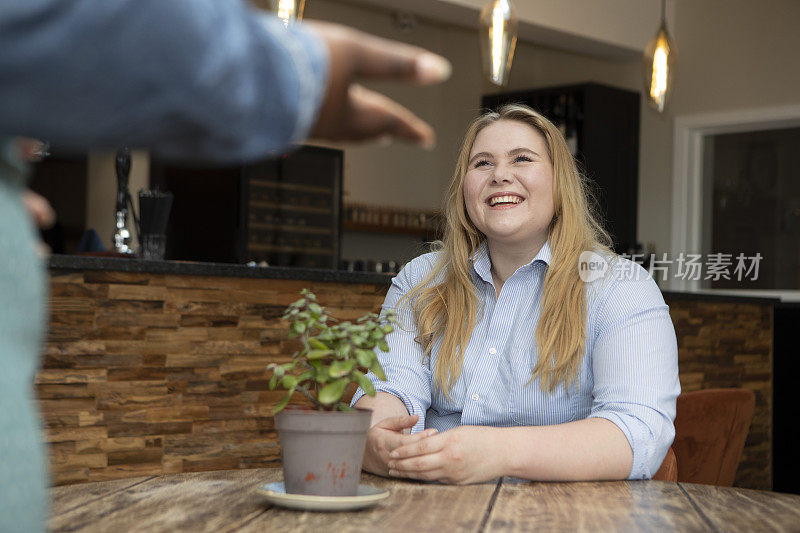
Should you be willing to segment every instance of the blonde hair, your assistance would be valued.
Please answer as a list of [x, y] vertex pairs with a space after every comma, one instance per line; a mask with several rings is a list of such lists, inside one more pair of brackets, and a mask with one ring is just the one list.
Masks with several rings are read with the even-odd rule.
[[[535, 336], [540, 355], [529, 382], [539, 376], [542, 390], [551, 392], [560, 384], [576, 380], [584, 351], [586, 319], [585, 285], [579, 276], [578, 261], [583, 250], [599, 250], [609, 252], [610, 239], [598, 221], [590, 192], [560, 131], [545, 117], [528, 107], [520, 104], [509, 104], [496, 111], [485, 112], [471, 123], [465, 135], [456, 166], [445, 197], [443, 239], [436, 245], [440, 252], [431, 272], [398, 302], [398, 306], [411, 304], [417, 330], [416, 341], [421, 344], [426, 358], [430, 358], [435, 340], [442, 338], [433, 374], [434, 388], [448, 397], [462, 370], [464, 350], [474, 328], [479, 304], [470, 272], [471, 258], [486, 236], [469, 219], [466, 209], [463, 189], [471, 150], [478, 133], [487, 126], [501, 120], [519, 121], [532, 127], [544, 136], [553, 171], [553, 193], [554, 215], [548, 229], [552, 258], [545, 277], [539, 321]], [[443, 276], [442, 282], [431, 286], [432, 281]]]

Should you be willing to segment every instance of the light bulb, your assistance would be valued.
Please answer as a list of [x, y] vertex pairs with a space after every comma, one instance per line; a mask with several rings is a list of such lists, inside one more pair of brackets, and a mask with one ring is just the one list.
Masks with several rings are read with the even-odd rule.
[[674, 84], [674, 75], [677, 54], [675, 46], [666, 28], [666, 23], [663, 21], [656, 35], [649, 43], [643, 58], [643, 69], [644, 85], [647, 99], [651, 106], [659, 112], [664, 112]]
[[490, 81], [499, 86], [506, 85], [512, 62], [517, 38], [518, 19], [510, 0], [490, 0], [481, 10], [479, 22], [479, 31], [483, 69]]
[[283, 21], [284, 25], [287, 26], [296, 21], [302, 20], [305, 0], [272, 0], [272, 12]]

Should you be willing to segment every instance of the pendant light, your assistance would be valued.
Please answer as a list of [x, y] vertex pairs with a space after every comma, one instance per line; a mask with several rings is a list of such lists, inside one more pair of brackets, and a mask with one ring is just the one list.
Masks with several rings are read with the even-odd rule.
[[490, 0], [481, 10], [479, 22], [479, 31], [483, 68], [484, 72], [492, 83], [499, 86], [506, 85], [512, 62], [517, 38], [518, 20], [515, 10], [510, 0]]
[[293, 22], [302, 20], [305, 0], [271, 0], [272, 12], [283, 21], [284, 25], [287, 26]]
[[665, 0], [662, 0], [661, 8], [661, 23], [656, 35], [649, 43], [643, 57], [643, 73], [645, 94], [650, 106], [660, 113], [664, 112], [674, 84], [674, 73], [676, 65], [677, 53], [674, 42], [668, 32], [665, 19]]

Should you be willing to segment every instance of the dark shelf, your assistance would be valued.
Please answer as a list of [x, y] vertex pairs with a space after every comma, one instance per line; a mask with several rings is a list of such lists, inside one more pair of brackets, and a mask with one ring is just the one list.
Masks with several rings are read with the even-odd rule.
[[385, 234], [404, 235], [422, 237], [426, 237], [434, 235], [434, 231], [423, 228], [413, 228], [357, 223], [346, 221], [342, 221], [341, 226], [343, 231], [348, 231]]

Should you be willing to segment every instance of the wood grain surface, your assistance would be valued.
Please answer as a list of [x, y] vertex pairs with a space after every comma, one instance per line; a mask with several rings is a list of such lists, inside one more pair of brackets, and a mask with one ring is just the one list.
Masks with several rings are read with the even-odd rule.
[[[53, 503], [49, 525], [52, 531], [121, 532], [134, 530], [153, 532], [189, 531], [194, 532], [263, 531], [278, 532], [315, 531], [364, 531], [372, 529], [437, 530], [479, 531], [497, 482], [461, 487], [429, 484], [389, 479], [363, 474], [361, 482], [390, 490], [390, 497], [371, 508], [354, 512], [300, 512], [271, 506], [253, 489], [264, 484], [282, 480], [282, 471], [278, 469], [252, 469], [163, 476], [141, 479], [125, 488], [117, 481], [66, 486], [52, 488]], [[425, 524], [420, 524], [420, 509], [426, 509]], [[81, 495], [85, 495], [85, 504], [75, 506]], [[97, 497], [106, 491], [105, 497]]]
[[736, 489], [706, 485], [681, 483], [681, 486], [696, 505], [698, 509], [717, 531], [739, 531], [743, 532], [762, 531], [800, 531], [800, 496], [745, 489]]
[[[301, 288], [309, 287], [336, 318], [347, 321], [379, 309], [387, 287], [366, 284], [149, 274], [106, 271], [51, 271], [50, 328], [41, 369], [36, 375], [36, 385], [50, 456], [50, 469], [55, 485], [172, 473], [262, 467], [280, 464], [279, 448], [271, 411], [285, 393], [268, 389], [267, 364], [288, 361], [298, 344], [286, 338], [287, 325], [280, 318], [287, 305], [298, 299]], [[299, 404], [309, 403], [299, 392], [292, 401]]]
[[734, 486], [767, 490], [772, 489], [773, 347], [773, 331], [774, 313], [772, 304], [691, 300], [680, 298], [670, 299], [667, 295], [666, 300], [675, 329], [678, 342], [680, 379], [682, 392], [713, 388], [745, 388], [755, 393], [755, 408], [753, 418], [734, 482]]
[[800, 527], [800, 496], [750, 490], [654, 481], [565, 483], [522, 482], [506, 478], [497, 482], [463, 486], [438, 485], [362, 474], [362, 483], [389, 489], [390, 497], [371, 508], [350, 512], [308, 512], [282, 509], [270, 505], [254, 488], [283, 478], [281, 469], [268, 468], [179, 474], [64, 486], [51, 489], [52, 503], [50, 525], [52, 531], [106, 532], [123, 533], [129, 531], [168, 532], [218, 532], [243, 531], [298, 532], [419, 531], [423, 532], [572, 531], [797, 531]]
[[283, 533], [328, 531], [343, 532], [385, 531], [411, 532], [420, 531], [443, 532], [447, 531], [476, 532], [481, 530], [482, 523], [493, 494], [497, 486], [497, 482], [460, 487], [386, 479], [364, 473], [361, 482], [388, 489], [391, 496], [374, 507], [354, 512], [301, 512], [273, 507], [246, 524], [242, 531]]
[[[285, 306], [297, 299], [300, 289], [308, 286], [337, 317], [352, 319], [379, 308], [388, 285], [120, 272], [51, 270], [50, 329], [36, 385], [50, 456], [50, 469], [55, 485], [175, 473], [278, 466], [279, 447], [270, 412], [283, 393], [268, 390], [267, 363], [287, 361], [295, 346], [285, 338], [286, 326], [280, 319]], [[772, 389], [772, 309], [771, 305], [668, 299], [678, 339], [681, 388], [686, 391], [712, 387], [746, 387], [756, 394], [756, 410], [735, 482], [736, 486], [771, 489]], [[302, 404], [308, 401], [298, 393], [293, 401]]]
[[612, 482], [558, 483], [504, 483], [489, 516], [486, 531], [704, 531], [709, 529], [701, 516], [693, 507], [689, 499], [675, 483], [654, 481]]

